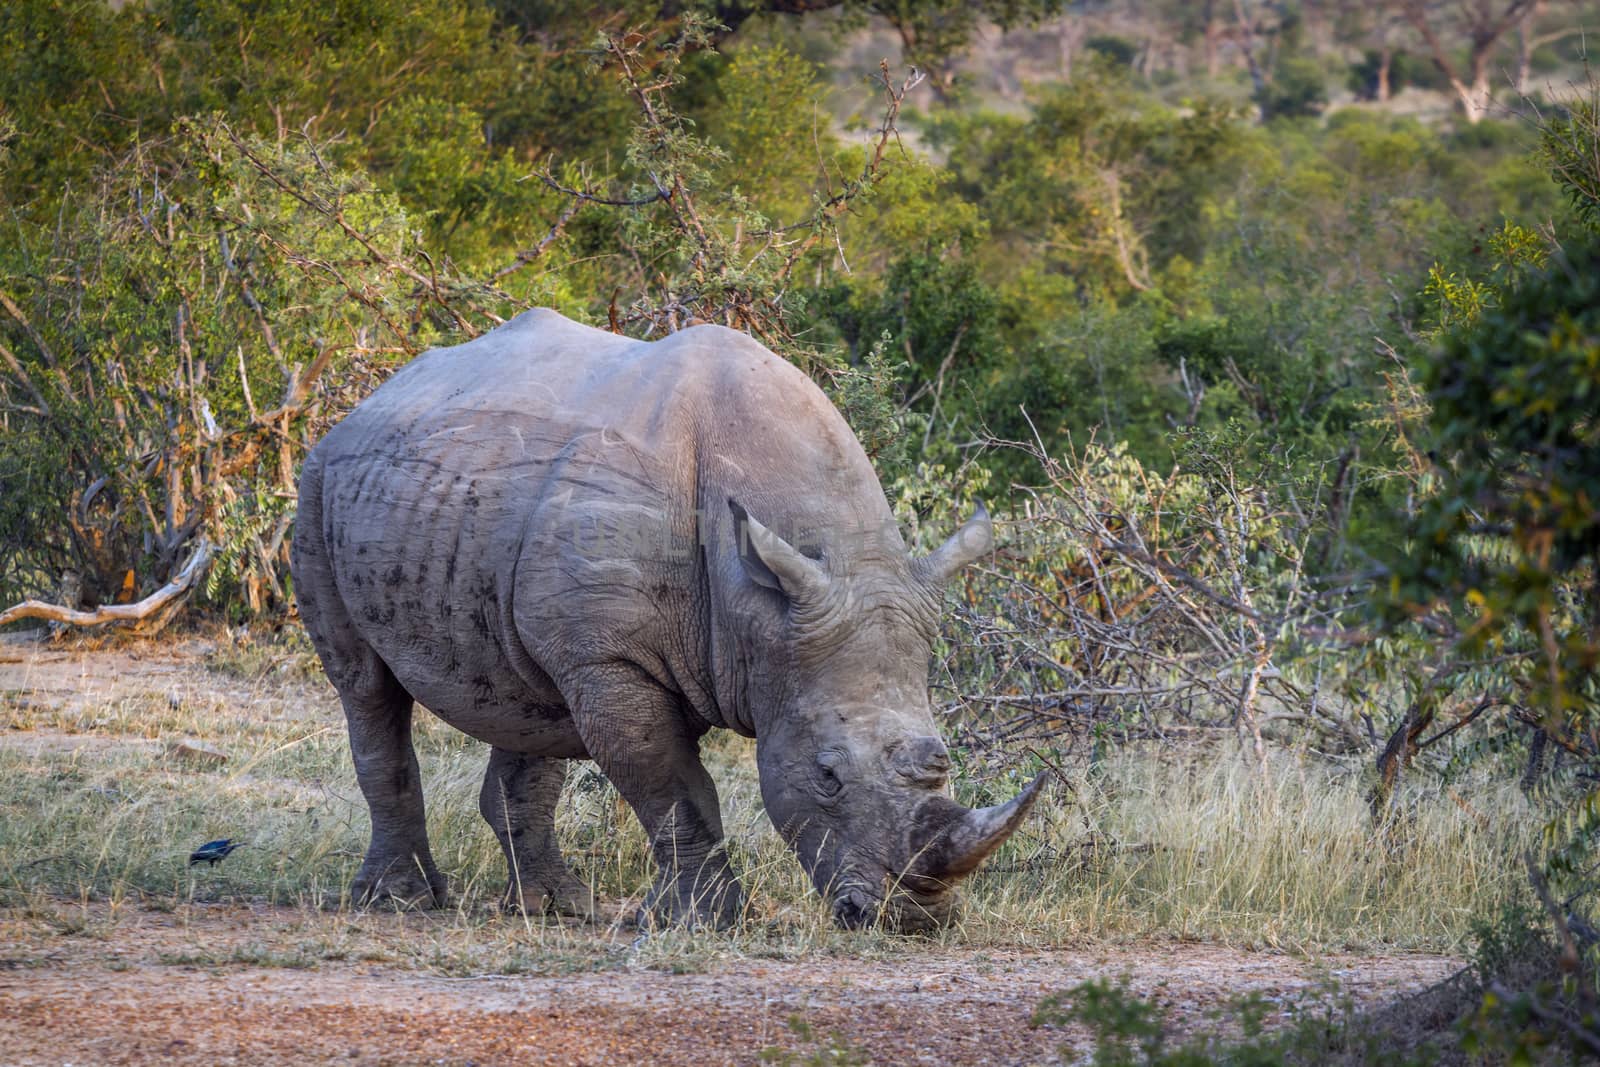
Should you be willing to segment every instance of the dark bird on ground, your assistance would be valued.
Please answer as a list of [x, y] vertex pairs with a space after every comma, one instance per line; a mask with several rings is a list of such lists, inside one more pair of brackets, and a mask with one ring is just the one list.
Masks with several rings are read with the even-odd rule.
[[206, 862], [213, 867], [237, 848], [243, 846], [244, 842], [236, 842], [231, 839], [220, 839], [206, 843], [192, 853], [189, 858], [189, 865], [192, 866], [200, 862]]

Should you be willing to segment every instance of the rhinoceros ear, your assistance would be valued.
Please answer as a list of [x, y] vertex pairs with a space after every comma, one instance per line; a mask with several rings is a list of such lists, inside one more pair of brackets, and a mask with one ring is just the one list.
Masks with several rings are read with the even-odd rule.
[[800, 600], [822, 589], [826, 582], [826, 575], [820, 566], [751, 516], [738, 502], [730, 498], [728, 502], [734, 521], [734, 532], [740, 560], [747, 575], [758, 584], [781, 592], [791, 600]]
[[994, 545], [993, 526], [985, 506], [979, 501], [974, 515], [966, 522], [940, 547], [928, 555], [914, 562], [913, 568], [918, 577], [930, 586], [940, 588], [965, 566], [990, 552]]

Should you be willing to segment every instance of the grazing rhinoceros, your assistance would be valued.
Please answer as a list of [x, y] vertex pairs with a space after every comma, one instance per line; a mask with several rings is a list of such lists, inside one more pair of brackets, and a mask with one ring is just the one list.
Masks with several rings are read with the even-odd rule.
[[296, 596], [314, 644], [344, 706], [357, 776], [372, 813], [372, 840], [352, 889], [355, 898], [442, 902], [446, 888], [426, 842], [423, 796], [410, 731], [413, 700], [492, 748], [479, 803], [511, 866], [510, 901], [587, 914], [593, 902], [559, 855], [552, 819], [567, 759], [592, 758], [641, 819], [660, 870], [649, 905], [661, 918], [727, 924], [741, 911], [741, 891], [727, 861], [716, 790], [697, 753], [701, 736], [718, 726], [755, 738], [764, 806], [843, 925], [923, 926], [949, 917], [953, 886], [1013, 831], [1036, 797], [1038, 779], [1009, 804], [972, 811], [946, 796], [949, 759], [930, 712], [927, 675], [943, 583], [992, 544], [990, 521], [982, 510], [942, 547], [920, 560], [909, 557], [870, 463], [839, 413], [805, 375], [746, 336], [718, 326], [697, 326], [648, 344], [576, 324], [549, 310], [534, 310], [466, 344], [430, 351], [402, 369], [329, 433], [304, 463], [293, 562]]

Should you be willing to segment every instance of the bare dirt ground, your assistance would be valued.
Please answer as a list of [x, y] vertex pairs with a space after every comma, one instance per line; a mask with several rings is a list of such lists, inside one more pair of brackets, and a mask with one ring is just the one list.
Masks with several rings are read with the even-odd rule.
[[[1455, 969], [1456, 961], [1433, 957], [1303, 959], [1199, 945], [1152, 943], [1046, 952], [937, 950], [901, 960], [714, 961], [702, 974], [628, 969], [584, 974], [441, 977], [378, 963], [339, 961], [298, 968], [183, 963], [195, 945], [225, 956], [229, 947], [269, 939], [291, 909], [221, 906], [189, 909], [180, 915], [131, 915], [93, 939], [16, 936], [14, 921], [0, 979], [0, 1016], [10, 1020], [0, 1038], [0, 1062], [36, 1064], [360, 1062], [364, 1063], [708, 1064], [756, 1062], [764, 1049], [814, 1052], [788, 1025], [802, 1018], [820, 1038], [858, 1049], [876, 1063], [1050, 1063], [1082, 1051], [1082, 1035], [1029, 1023], [1039, 1000], [1092, 978], [1126, 976], [1133, 990], [1168, 1007], [1182, 1024], [1203, 1025], [1212, 1009], [1240, 994], [1257, 993], [1276, 1006], [1280, 1022], [1335, 980], [1345, 994], [1369, 1002], [1439, 980]], [[360, 921], [398, 936], [399, 916], [365, 916]]]
[[[1051, 949], [905, 944], [887, 951], [811, 953], [796, 959], [760, 959], [733, 945], [703, 953], [684, 974], [629, 949], [636, 930], [571, 927], [562, 933], [561, 951], [515, 974], [456, 974], [394, 949], [412, 939], [454, 937], [448, 915], [341, 912], [250, 903], [163, 902], [132, 895], [113, 903], [15, 897], [0, 917], [0, 1064], [270, 1063], [455, 1064], [759, 1063], [763, 1055], [794, 1063], [1051, 1064], [1087, 1055], [1084, 1034], [1030, 1023], [1039, 1000], [1093, 978], [1126, 977], [1133, 991], [1164, 1005], [1184, 1027], [1204, 1026], [1214, 1009], [1241, 995], [1256, 994], [1270, 1003], [1269, 1026], [1322, 1008], [1331, 986], [1359, 1002], [1375, 1003], [1435, 983], [1459, 968], [1460, 961], [1438, 956], [1289, 955], [1173, 941], [1070, 945]], [[215, 641], [90, 651], [5, 639], [0, 648], [0, 747], [38, 759], [91, 759], [108, 745], [162, 746], [163, 737], [123, 735], [96, 727], [98, 711], [131, 693], [172, 701], [248, 701], [260, 717], [284, 720], [327, 713], [314, 682], [285, 682], [266, 693], [250, 673], [282, 670], [270, 657], [230, 674], [204, 668]], [[19, 808], [0, 780], [0, 808], [10, 818]], [[20, 884], [14, 871], [0, 871], [0, 883]]]

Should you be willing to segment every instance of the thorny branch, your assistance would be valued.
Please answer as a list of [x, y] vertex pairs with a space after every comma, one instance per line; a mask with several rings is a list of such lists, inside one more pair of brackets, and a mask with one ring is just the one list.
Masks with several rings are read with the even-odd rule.
[[852, 201], [871, 188], [881, 171], [886, 150], [891, 139], [900, 144], [897, 120], [907, 94], [925, 80], [926, 74], [914, 67], [897, 88], [885, 60], [880, 62], [877, 80], [884, 92], [886, 100], [884, 111], [871, 152], [859, 176], [827, 199], [816, 213], [799, 227], [811, 231], [788, 255], [778, 273], [778, 278], [786, 278], [801, 259], [829, 232], [829, 228], [849, 207]]
[[[368, 235], [350, 223], [346, 217], [343, 204], [338, 200], [330, 200], [314, 191], [290, 183], [243, 138], [225, 123], [221, 129], [239, 155], [280, 191], [330, 221], [348, 238], [362, 247], [373, 262], [416, 283], [416, 295], [426, 295], [437, 307], [451, 318], [455, 328], [468, 338], [477, 336], [482, 331], [458, 310], [454, 294], [443, 289], [436, 274], [424, 274], [413, 266], [381, 251]], [[331, 178], [331, 172], [309, 134], [302, 134], [305, 146], [324, 175]], [[509, 300], [508, 296], [486, 286], [478, 286], [496, 297]], [[499, 317], [488, 315], [497, 322]]]
[[[1396, 717], [1380, 705], [1388, 696], [1355, 684], [1367, 674], [1351, 666], [1372, 650], [1372, 635], [1352, 634], [1344, 620], [1358, 610], [1369, 586], [1364, 582], [1312, 582], [1299, 577], [1311, 534], [1290, 515], [1225, 471], [1207, 476], [1211, 495], [1173, 500], [1180, 483], [1176, 473], [1163, 480], [1096, 448], [1055, 460], [1036, 445], [1010, 445], [1030, 452], [1043, 474], [1042, 484], [1024, 492], [1025, 506], [1003, 529], [994, 565], [970, 571], [938, 676], [950, 725], [964, 744], [979, 752], [1030, 744], [1068, 750], [1093, 738], [1160, 739], [1238, 731], [1257, 763], [1265, 759], [1264, 741], [1292, 743], [1339, 755], [1372, 754], [1395, 773], [1417, 752], [1470, 726], [1505, 698], [1471, 688], [1483, 684], [1474, 671], [1494, 664], [1445, 660], [1433, 667], [1431, 690], [1452, 709], [1448, 726], [1427, 737], [1434, 715], [1405, 716], [1399, 741], [1376, 734], [1371, 721]], [[955, 678], [988, 680], [975, 695]], [[1504, 729], [1530, 728], [1512, 716]]]

